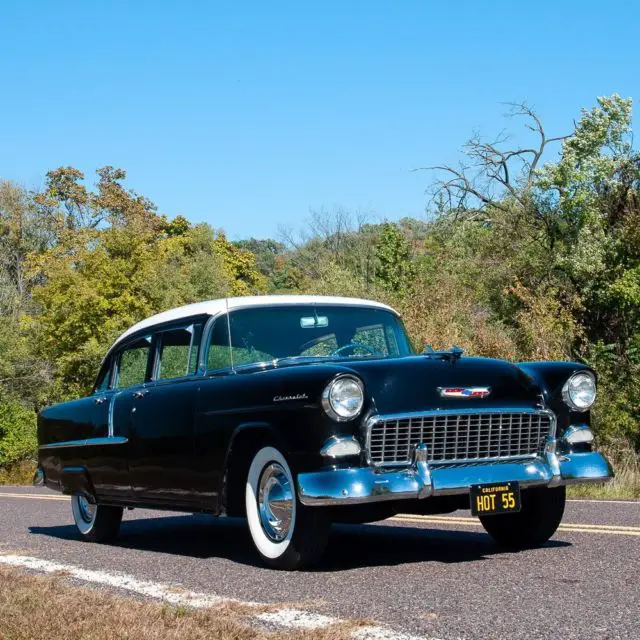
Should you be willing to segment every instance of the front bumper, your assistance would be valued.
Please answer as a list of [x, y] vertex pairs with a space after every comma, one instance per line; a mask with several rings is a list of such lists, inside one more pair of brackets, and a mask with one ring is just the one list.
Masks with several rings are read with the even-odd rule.
[[523, 486], [546, 486], [551, 487], [581, 482], [603, 482], [613, 478], [613, 471], [607, 460], [599, 452], [589, 452], [533, 458], [517, 461], [449, 466], [430, 465], [418, 454], [412, 466], [398, 470], [388, 470], [371, 467], [334, 469], [298, 474], [298, 493], [300, 501], [307, 506], [324, 506], [373, 503], [383, 501], [415, 499], [468, 493], [471, 485], [501, 482], [517, 481]]

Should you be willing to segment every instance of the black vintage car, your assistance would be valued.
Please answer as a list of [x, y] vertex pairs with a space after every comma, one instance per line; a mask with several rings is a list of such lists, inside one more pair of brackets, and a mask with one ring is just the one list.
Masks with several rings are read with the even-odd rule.
[[182, 307], [146, 319], [125, 332], [108, 352], [90, 396], [44, 409], [38, 418], [39, 466], [34, 482], [71, 495], [74, 520], [83, 539], [106, 542], [117, 535], [124, 507], [145, 507], [246, 517], [256, 550], [268, 565], [293, 570], [320, 558], [331, 522], [364, 522], [384, 519], [397, 513], [440, 514], [470, 508], [498, 544], [511, 549], [541, 545], [553, 535], [562, 519], [567, 483], [605, 480], [613, 474], [602, 454], [593, 451], [588, 412], [596, 396], [595, 374], [586, 365], [568, 362], [511, 363], [498, 360], [464, 357], [459, 349], [414, 353], [397, 312], [385, 305], [365, 300], [311, 296], [277, 296], [215, 300]]

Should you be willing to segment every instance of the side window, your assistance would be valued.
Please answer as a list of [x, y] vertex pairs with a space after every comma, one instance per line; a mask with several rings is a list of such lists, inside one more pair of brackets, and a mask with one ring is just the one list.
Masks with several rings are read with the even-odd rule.
[[354, 343], [362, 344], [368, 347], [378, 354], [387, 356], [391, 354], [388, 345], [383, 325], [374, 325], [372, 326], [358, 328], [353, 336], [352, 341]]
[[182, 377], [197, 372], [198, 351], [202, 329], [201, 325], [192, 326], [184, 327], [164, 331], [159, 334], [158, 353], [158, 361], [156, 367], [155, 379], [168, 379]]
[[151, 336], [146, 336], [129, 345], [124, 350], [120, 352], [117, 376], [117, 381], [115, 385], [118, 388], [123, 388], [142, 383], [145, 381], [148, 359], [151, 346]]
[[207, 355], [207, 370], [213, 370], [226, 368], [231, 366], [227, 320], [225, 315], [216, 320], [210, 338]]
[[111, 363], [112, 361], [110, 357], [106, 362], [104, 362], [99, 373], [94, 389], [94, 393], [101, 393], [108, 390], [109, 386], [111, 369]]
[[[227, 319], [224, 315], [216, 321], [212, 332], [207, 355], [207, 370], [213, 370], [227, 368], [232, 366], [229, 343]], [[238, 366], [271, 360], [275, 357], [268, 353], [260, 351], [251, 344], [250, 336], [244, 335], [237, 336], [234, 332], [232, 315], [231, 319], [232, 327], [232, 335], [239, 341], [233, 345], [233, 365]]]

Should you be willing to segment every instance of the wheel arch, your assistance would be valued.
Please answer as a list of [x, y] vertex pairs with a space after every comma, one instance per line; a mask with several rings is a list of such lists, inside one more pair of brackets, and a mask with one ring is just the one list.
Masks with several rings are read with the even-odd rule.
[[289, 449], [286, 437], [272, 423], [264, 422], [249, 422], [238, 426], [233, 432], [226, 452], [222, 474], [223, 481], [222, 492], [222, 511], [230, 516], [245, 516], [244, 495], [246, 476], [252, 459], [256, 452], [264, 446], [269, 445], [276, 447], [285, 455]]

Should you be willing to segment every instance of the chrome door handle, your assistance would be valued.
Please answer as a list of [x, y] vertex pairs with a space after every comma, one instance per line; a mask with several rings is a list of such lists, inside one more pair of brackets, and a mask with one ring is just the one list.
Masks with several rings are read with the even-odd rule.
[[149, 391], [147, 390], [141, 390], [139, 391], [135, 391], [133, 394], [133, 398], [142, 398], [147, 395], [148, 395]]
[[96, 405], [100, 405], [106, 402], [106, 397], [99, 397], [93, 400]]

